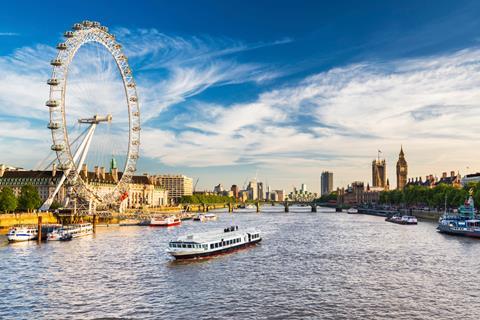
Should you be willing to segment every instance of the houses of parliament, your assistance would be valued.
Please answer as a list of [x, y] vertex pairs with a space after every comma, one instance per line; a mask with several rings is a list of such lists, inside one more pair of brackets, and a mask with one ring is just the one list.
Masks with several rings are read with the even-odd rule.
[[[380, 159], [380, 156], [372, 162], [372, 187], [376, 189], [380, 189], [389, 190], [390, 186], [389, 180], [387, 177], [386, 163], [385, 159]], [[407, 183], [408, 169], [408, 165], [404, 154], [403, 147], [401, 147], [398, 160], [396, 166], [396, 188], [401, 190], [405, 187]]]

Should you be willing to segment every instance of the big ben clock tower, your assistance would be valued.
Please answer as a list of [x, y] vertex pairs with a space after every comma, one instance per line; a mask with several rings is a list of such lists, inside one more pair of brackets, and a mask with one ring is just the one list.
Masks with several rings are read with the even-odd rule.
[[408, 170], [408, 166], [404, 156], [403, 148], [402, 146], [399, 154], [399, 158], [397, 162], [396, 172], [397, 178], [397, 189], [401, 190], [405, 187], [407, 180]]

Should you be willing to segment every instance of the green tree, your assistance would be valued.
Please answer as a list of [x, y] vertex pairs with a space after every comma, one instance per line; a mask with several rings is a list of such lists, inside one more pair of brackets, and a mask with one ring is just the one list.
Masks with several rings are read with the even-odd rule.
[[12, 189], [8, 187], [4, 187], [0, 192], [0, 211], [5, 212], [3, 213], [13, 212], [17, 208], [18, 202], [16, 197]]
[[19, 205], [20, 209], [25, 211], [30, 212], [35, 209], [39, 208], [42, 202], [37, 189], [34, 186], [30, 185], [24, 185], [21, 189], [21, 193], [18, 200]]
[[51, 205], [50, 206], [50, 210], [52, 211], [58, 209], [62, 206], [61, 203], [60, 203], [57, 201], [53, 201]]

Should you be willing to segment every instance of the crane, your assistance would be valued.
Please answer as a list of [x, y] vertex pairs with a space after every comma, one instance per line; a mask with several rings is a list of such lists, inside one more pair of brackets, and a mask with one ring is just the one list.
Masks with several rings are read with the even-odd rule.
[[195, 194], [196, 187], [199, 181], [199, 179], [198, 177], [193, 187], [193, 191]]

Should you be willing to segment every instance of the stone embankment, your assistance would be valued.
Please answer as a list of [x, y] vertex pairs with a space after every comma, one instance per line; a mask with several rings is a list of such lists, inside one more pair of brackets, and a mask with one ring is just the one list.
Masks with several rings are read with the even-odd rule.
[[40, 213], [26, 213], [4, 214], [0, 214], [0, 234], [6, 234], [9, 228], [15, 225], [22, 224], [29, 224], [36, 225], [38, 222], [38, 217], [41, 216], [43, 224], [51, 224], [58, 223], [57, 217], [53, 213], [47, 212]]

